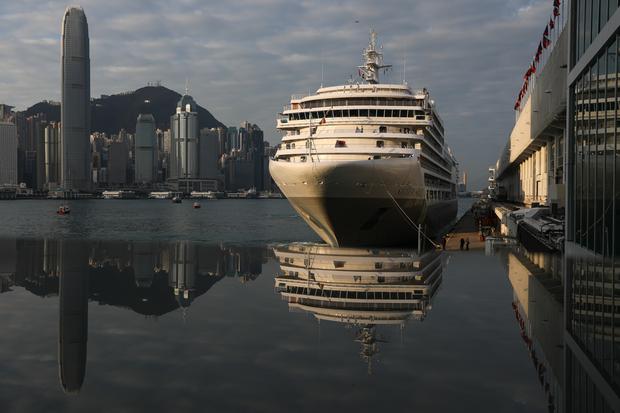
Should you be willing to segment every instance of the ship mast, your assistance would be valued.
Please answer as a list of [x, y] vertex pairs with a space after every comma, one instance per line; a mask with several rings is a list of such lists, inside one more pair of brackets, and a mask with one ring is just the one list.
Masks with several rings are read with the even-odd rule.
[[371, 84], [375, 84], [379, 83], [379, 70], [384, 69], [391, 68], [391, 65], [383, 65], [383, 56], [382, 52], [377, 50], [377, 33], [373, 30], [370, 31], [370, 41], [368, 47], [363, 51], [364, 65], [358, 67], [360, 77]]

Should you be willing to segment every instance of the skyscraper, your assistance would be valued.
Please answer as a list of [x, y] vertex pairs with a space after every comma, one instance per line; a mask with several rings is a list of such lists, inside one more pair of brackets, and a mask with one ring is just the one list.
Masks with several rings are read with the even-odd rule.
[[13, 123], [8, 123], [0, 122], [0, 186], [7, 185], [16, 186], [18, 182], [17, 171], [17, 159], [18, 143], [16, 127]]
[[65, 190], [89, 190], [91, 180], [90, 165], [91, 161], [90, 150], [90, 70], [89, 47], [88, 24], [83, 9], [79, 7], [68, 7], [65, 12], [62, 24], [61, 62], [62, 66], [61, 144], [62, 184]]
[[44, 131], [45, 173], [45, 183], [48, 189], [55, 189], [55, 188], [59, 182], [60, 174], [59, 154], [60, 150], [59, 140], [60, 130], [60, 125], [54, 122], [47, 124]]
[[177, 105], [176, 112], [171, 118], [172, 145], [171, 150], [170, 172], [169, 175], [172, 180], [176, 180], [179, 187], [189, 185], [189, 180], [199, 179], [199, 152], [198, 143], [199, 137], [197, 105], [192, 97], [185, 93]]
[[203, 179], [215, 179], [223, 182], [223, 177], [220, 171], [219, 164], [219, 160], [221, 155], [220, 148], [220, 137], [223, 133], [222, 129], [212, 128], [213, 129], [204, 128], [200, 130], [200, 141], [199, 145], [200, 149], [200, 177]]
[[155, 130], [155, 120], [152, 114], [139, 114], [137, 119], [135, 141], [135, 183], [151, 183], [156, 179], [157, 161], [157, 146]]

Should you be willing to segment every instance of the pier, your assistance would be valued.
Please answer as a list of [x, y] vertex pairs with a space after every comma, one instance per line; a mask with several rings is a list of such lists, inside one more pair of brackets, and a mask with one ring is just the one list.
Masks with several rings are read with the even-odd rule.
[[484, 250], [485, 246], [485, 241], [480, 239], [479, 229], [473, 211], [470, 209], [460, 218], [450, 232], [446, 236], [447, 238], [445, 250], [450, 251], [455, 251], [460, 250], [460, 239], [469, 240], [469, 250]]

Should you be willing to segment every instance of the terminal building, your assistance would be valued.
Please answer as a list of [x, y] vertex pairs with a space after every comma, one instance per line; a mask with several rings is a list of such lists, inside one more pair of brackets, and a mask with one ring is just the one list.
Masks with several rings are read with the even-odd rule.
[[542, 56], [536, 55], [537, 66], [522, 90], [515, 106], [515, 125], [496, 165], [492, 166], [490, 181], [496, 199], [527, 207], [539, 205], [549, 206], [555, 214], [565, 218], [565, 236], [563, 273], [564, 293], [564, 391], [562, 404], [566, 412], [603, 412], [620, 411], [620, 334], [616, 328], [620, 321], [620, 271], [620, 140], [620, 114], [618, 110], [620, 61], [620, 14], [617, 0], [554, 0], [552, 20], [555, 24], [551, 34], [547, 25]]
[[569, 49], [567, 81], [568, 133], [566, 156], [566, 187], [567, 191], [566, 238], [567, 279], [566, 298], [567, 307], [566, 328], [566, 359], [571, 381], [567, 383], [567, 406], [585, 406], [584, 412], [620, 411], [620, 366], [618, 353], [620, 334], [616, 334], [616, 322], [620, 301], [620, 287], [616, 282], [620, 276], [618, 267], [620, 254], [620, 161], [620, 115], [618, 111], [620, 60], [618, 53], [620, 41], [620, 14], [617, 1], [597, 1], [573, 0], [571, 6], [571, 40]]
[[495, 191], [497, 197], [510, 202], [531, 206], [535, 204], [565, 208], [565, 183], [563, 163], [564, 147], [566, 136], [566, 112], [567, 90], [566, 85], [569, 33], [568, 24], [560, 19], [551, 34], [552, 38], [550, 45], [540, 54], [537, 70], [529, 79], [528, 86], [515, 110], [515, 125], [504, 148], [494, 168]]

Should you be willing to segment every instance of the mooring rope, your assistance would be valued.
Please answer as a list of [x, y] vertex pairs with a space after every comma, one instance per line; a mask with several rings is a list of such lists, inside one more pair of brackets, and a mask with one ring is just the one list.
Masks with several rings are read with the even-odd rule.
[[436, 248], [442, 247], [438, 244], [437, 244], [424, 233], [421, 229], [419, 225], [416, 225], [414, 221], [409, 217], [390, 192], [387, 188], [388, 187], [385, 187], [386, 191], [398, 209], [410, 224], [420, 233]]

